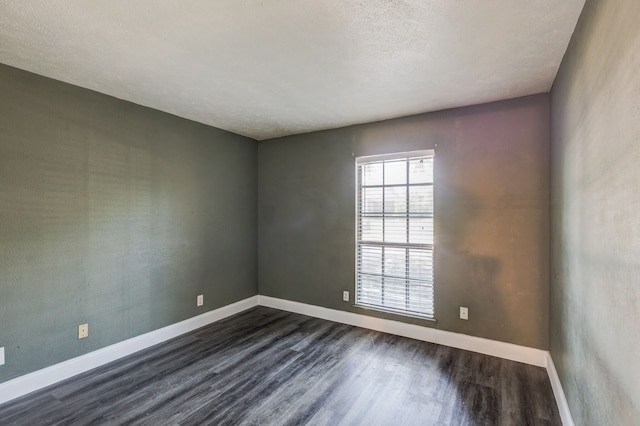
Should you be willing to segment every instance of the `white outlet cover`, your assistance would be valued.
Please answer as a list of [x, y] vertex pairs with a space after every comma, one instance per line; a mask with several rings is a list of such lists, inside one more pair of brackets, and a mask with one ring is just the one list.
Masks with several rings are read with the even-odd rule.
[[466, 307], [460, 307], [460, 319], [467, 320], [468, 320], [468, 308]]
[[0, 350], [0, 365], [4, 365], [5, 363], [5, 352], [4, 347], [1, 347]]
[[203, 295], [198, 295], [197, 298], [197, 306], [202, 306], [204, 303], [203, 299]]
[[78, 326], [78, 339], [82, 339], [88, 337], [88, 324], [82, 324]]

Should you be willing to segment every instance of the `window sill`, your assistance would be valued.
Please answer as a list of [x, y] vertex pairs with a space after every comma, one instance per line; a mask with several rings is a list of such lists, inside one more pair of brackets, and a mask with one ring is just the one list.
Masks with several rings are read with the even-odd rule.
[[418, 320], [423, 321], [431, 326], [435, 326], [437, 322], [436, 318], [431, 318], [427, 317], [391, 309], [386, 309], [367, 305], [357, 304], [351, 305], [358, 309], [362, 309], [400, 317], [410, 318]]

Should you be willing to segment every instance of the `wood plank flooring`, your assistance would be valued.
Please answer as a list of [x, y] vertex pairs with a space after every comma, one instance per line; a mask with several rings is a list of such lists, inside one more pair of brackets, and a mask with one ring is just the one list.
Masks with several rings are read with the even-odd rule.
[[560, 419], [545, 369], [506, 360], [262, 307], [257, 307], [0, 406], [0, 425], [391, 425], [560, 425]]

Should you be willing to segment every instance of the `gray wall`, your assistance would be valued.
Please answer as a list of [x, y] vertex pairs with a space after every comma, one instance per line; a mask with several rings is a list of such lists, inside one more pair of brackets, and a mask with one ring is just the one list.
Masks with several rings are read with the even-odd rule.
[[552, 157], [550, 341], [552, 357], [557, 368], [574, 418], [577, 425], [636, 425], [640, 416], [640, 94], [640, 3], [636, 0], [588, 0], [552, 90], [551, 149]]
[[[422, 321], [377, 314], [341, 301], [341, 290], [354, 290], [355, 262], [355, 156], [436, 148], [436, 256], [435, 263], [437, 328], [544, 349], [548, 348], [548, 282], [549, 112], [547, 94], [507, 101], [264, 141], [258, 143], [259, 184], [259, 294], [369, 315], [383, 316], [428, 325]], [[458, 319], [458, 306], [469, 306], [469, 322]]]
[[[257, 147], [255, 141], [80, 88], [0, 65], [0, 346], [6, 347], [6, 365], [0, 367], [0, 382], [257, 294], [257, 196], [256, 189]], [[89, 323], [89, 339], [76, 340], [77, 324]], [[205, 307], [195, 308], [196, 294], [205, 295]]]

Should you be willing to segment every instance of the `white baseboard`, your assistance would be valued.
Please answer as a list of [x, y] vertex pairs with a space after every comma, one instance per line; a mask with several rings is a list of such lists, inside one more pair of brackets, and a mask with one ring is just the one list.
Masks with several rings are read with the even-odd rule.
[[548, 354], [546, 367], [560, 415], [563, 426], [575, 426], [563, 389], [552, 358], [550, 354]]
[[0, 404], [53, 384], [144, 349], [194, 330], [258, 305], [258, 296], [253, 296], [248, 298], [159, 329], [120, 342], [19, 377], [0, 384]]
[[332, 309], [266, 296], [258, 296], [260, 305], [306, 315], [318, 318], [388, 333], [475, 352], [546, 368], [548, 352], [543, 350], [477, 337], [420, 326], [387, 319], [382, 319], [354, 313]]

